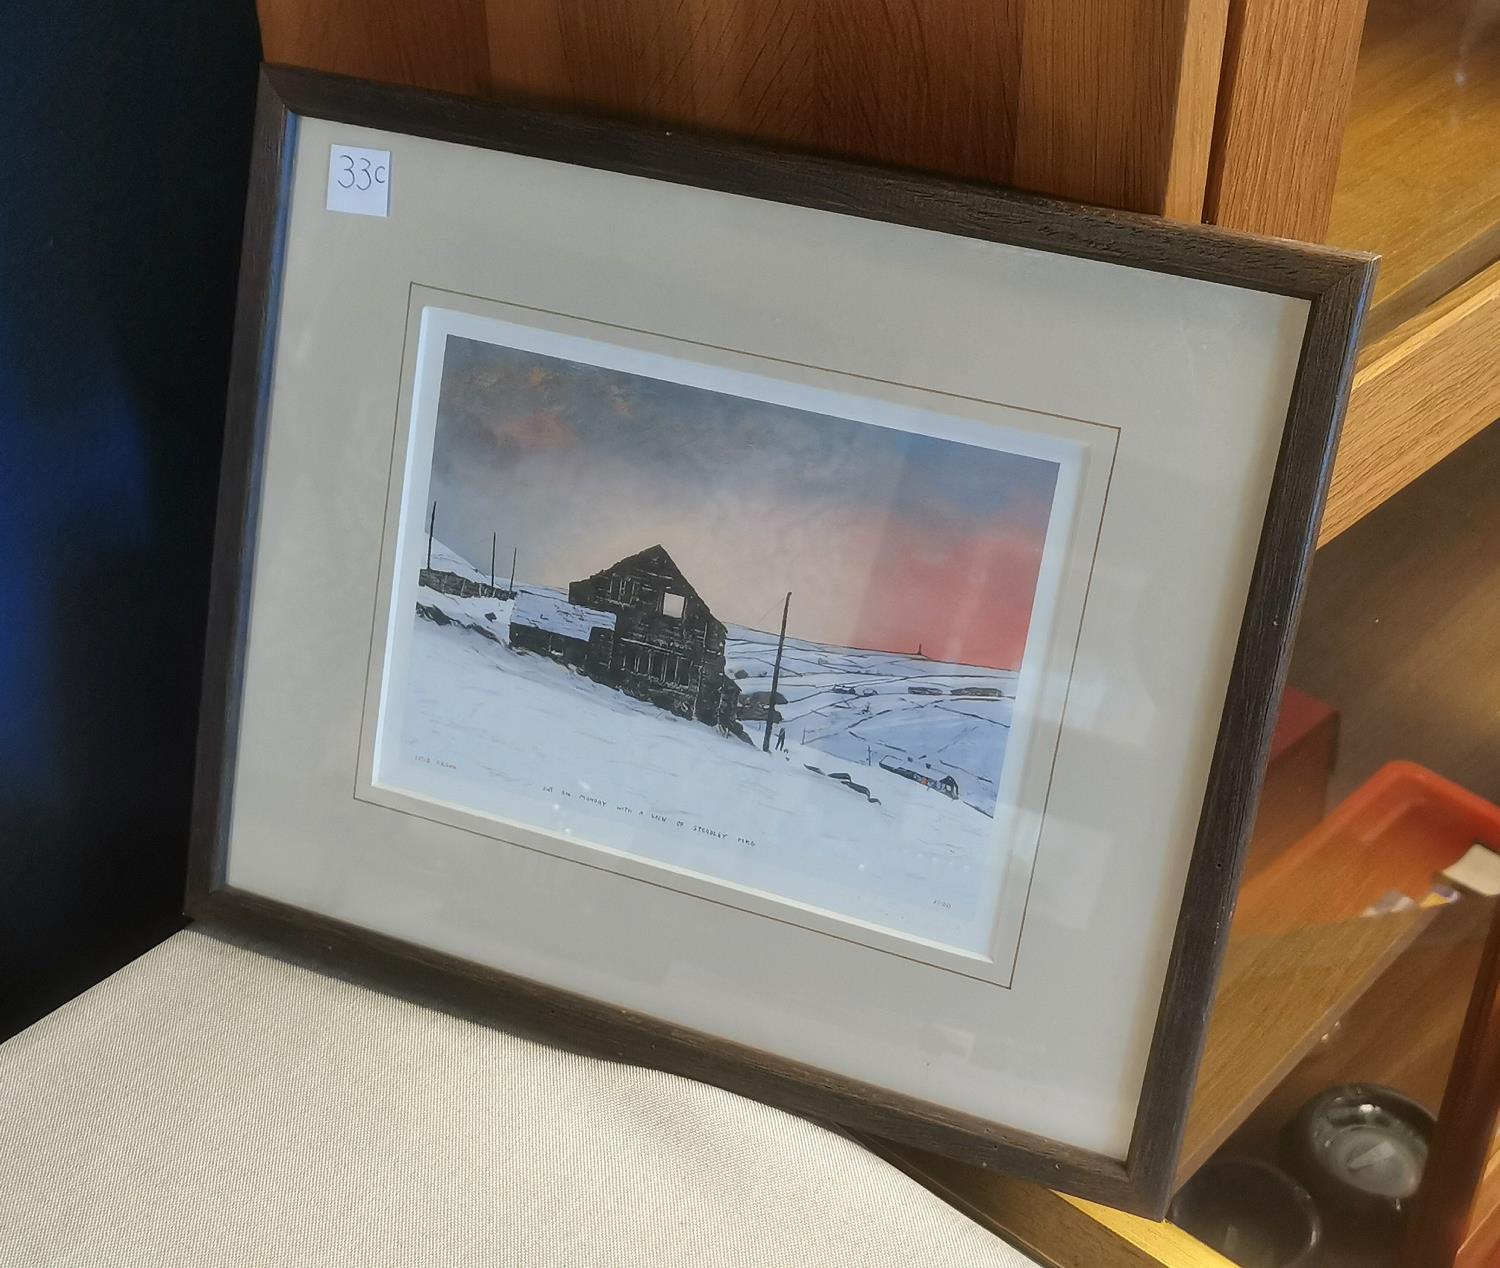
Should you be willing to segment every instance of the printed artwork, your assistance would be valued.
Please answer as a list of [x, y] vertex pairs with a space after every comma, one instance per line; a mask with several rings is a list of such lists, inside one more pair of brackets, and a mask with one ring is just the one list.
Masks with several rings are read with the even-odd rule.
[[379, 781], [385, 786], [896, 933], [978, 952], [986, 945], [1006, 843], [999, 795], [1059, 470], [1055, 461], [446, 334], [426, 502], [406, 510], [421, 517], [420, 557], [405, 559], [413, 598], [394, 619], [412, 622], [402, 664], [386, 676]]

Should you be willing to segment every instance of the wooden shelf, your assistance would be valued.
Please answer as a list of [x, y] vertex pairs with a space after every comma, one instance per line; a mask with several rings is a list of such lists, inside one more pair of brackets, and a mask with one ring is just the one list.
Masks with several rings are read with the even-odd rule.
[[1493, 351], [1500, 338], [1500, 7], [1466, 0], [1370, 0], [1333, 200], [1328, 242], [1379, 253], [1382, 261], [1320, 539], [1327, 542], [1500, 416], [1500, 374]]
[[1232, 942], [1220, 984], [1178, 1169], [1179, 1184], [1193, 1174], [1235, 1132], [1439, 915], [1435, 908], [1403, 911]]
[[1500, 266], [1497, 262], [1385, 336], [1364, 345], [1355, 376], [1320, 535], [1320, 544], [1332, 539], [1477, 434], [1500, 414]]
[[1376, 339], [1500, 258], [1500, 9], [1468, 0], [1370, 0], [1334, 195], [1328, 239], [1332, 244], [1379, 252], [1383, 258], [1367, 334]]
[[1173, 1224], [1144, 1219], [1007, 1176], [861, 1135], [861, 1142], [965, 1214], [1042, 1263], [1060, 1268], [1234, 1268], [1232, 1262]]
[[[1337, 1021], [1356, 1017], [1364, 999], [1379, 984], [1383, 1002], [1364, 1011], [1364, 1023], [1347, 1029], [1361, 1036], [1358, 1066], [1341, 1077], [1388, 1081], [1437, 1102], [1476, 964], [1472, 962], [1488, 924], [1488, 903], [1468, 898], [1449, 907], [1415, 908], [1375, 917], [1360, 914], [1393, 891], [1417, 900], [1427, 893], [1437, 873], [1460, 857], [1475, 839], [1500, 840], [1495, 811], [1487, 803], [1411, 764], [1393, 763], [1382, 769], [1310, 834], [1242, 887], [1179, 1165], [1179, 1182], [1189, 1176], [1276, 1094], [1270, 1115], [1278, 1127], [1306, 1096], [1339, 1078], [1308, 1057]], [[1392, 1047], [1381, 1018], [1391, 1011], [1418, 1011], [1430, 1005], [1437, 1010], [1424, 1024], [1424, 1032]], [[1428, 984], [1436, 980], [1452, 988], [1443, 992]], [[1294, 1070], [1307, 1078], [1287, 1082]]]
[[[1476, 901], [1403, 914], [1414, 919], [1398, 932], [1413, 939], [1372, 981], [1358, 984], [1360, 993], [1328, 1041], [1302, 1045], [1303, 1059], [1258, 1102], [1251, 1096], [1235, 1102], [1235, 1112], [1217, 1123], [1219, 1133], [1242, 1109], [1252, 1111], [1227, 1139], [1229, 1152], [1275, 1159], [1280, 1128], [1310, 1096], [1336, 1083], [1358, 1079], [1395, 1086], [1434, 1106], [1439, 1102], [1489, 918], [1489, 905]], [[978, 1219], [1060, 1268], [1091, 1268], [1146, 1265], [1186, 1268], [1226, 1262], [1173, 1226], [1126, 1215], [1016, 1180], [988, 1175], [931, 1157], [892, 1159]], [[1243, 1043], [1241, 1054], [1263, 1052], [1266, 1039], [1248, 1029], [1219, 1030], [1209, 1045], [1221, 1044], [1230, 1086], [1247, 1087], [1254, 1079], [1236, 1082], [1229, 1068], [1235, 1055], [1228, 1044]], [[1500, 1233], [1500, 1160], [1495, 1160], [1486, 1191], [1492, 1221], [1470, 1236], [1475, 1255]], [[1346, 921], [1329, 929], [1363, 925], [1397, 934], [1393, 916]], [[1297, 955], [1296, 938], [1275, 935], [1261, 941], [1280, 944], [1287, 957]], [[1305, 991], [1309, 982], [1295, 973], [1281, 980], [1289, 991]], [[1201, 1091], [1188, 1132], [1203, 1131]], [[1275, 982], [1266, 976], [1261, 1002], [1269, 1002]], [[1485, 1268], [1488, 1260], [1472, 1257], [1459, 1268]], [[1236, 1008], [1221, 992], [1221, 1010]], [[1298, 1015], [1312, 1016], [1299, 997]], [[1403, 1017], [1399, 1030], [1390, 1025], [1391, 1016]], [[1195, 1145], [1207, 1157], [1206, 1140], [1200, 1138]], [[1288, 1024], [1277, 1018], [1272, 1021], [1281, 1033]], [[1359, 1268], [1379, 1268], [1362, 1260]]]
[[1280, 1129], [1310, 1097], [1335, 1084], [1356, 1081], [1376, 1083], [1397, 1088], [1437, 1113], [1442, 1098], [1493, 909], [1491, 902], [1473, 897], [1423, 913], [1431, 917], [1415, 940], [1341, 1017], [1335, 1030], [1312, 1048], [1292, 1072], [1261, 1103], [1229, 1140], [1232, 1150], [1274, 1158]]

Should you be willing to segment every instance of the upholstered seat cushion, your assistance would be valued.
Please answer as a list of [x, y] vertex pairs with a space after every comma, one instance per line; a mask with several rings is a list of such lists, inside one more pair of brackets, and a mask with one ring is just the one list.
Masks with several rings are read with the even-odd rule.
[[807, 1121], [689, 1080], [573, 1054], [422, 1008], [190, 930], [179, 934], [0, 1048], [0, 1262], [10, 1268], [323, 1268], [499, 1268], [510, 1265], [592, 1268], [805, 1268], [860, 1265], [1024, 1268], [1030, 1261], [852, 1142]]

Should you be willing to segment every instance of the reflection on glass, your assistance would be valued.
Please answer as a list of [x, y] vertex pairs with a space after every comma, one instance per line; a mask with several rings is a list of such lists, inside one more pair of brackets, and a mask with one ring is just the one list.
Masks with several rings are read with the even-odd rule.
[[1059, 514], [1060, 464], [999, 427], [987, 445], [847, 418], [449, 333], [420, 355], [442, 359], [420, 558], [404, 564], [414, 585], [408, 651], [387, 678], [377, 782], [490, 817], [651, 861], [918, 939], [978, 953], [989, 948], [1013, 815], [1004, 779], [1014, 746], [1038, 587]]

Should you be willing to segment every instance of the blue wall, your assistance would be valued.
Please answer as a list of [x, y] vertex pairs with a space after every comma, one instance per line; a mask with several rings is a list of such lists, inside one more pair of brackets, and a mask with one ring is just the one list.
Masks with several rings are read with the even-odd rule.
[[208, 571], [240, 225], [259, 46], [252, 0], [155, 0], [148, 4], [15, 0], [6, 9], [0, 64], [0, 624], [0, 1037], [20, 1027], [149, 946], [179, 923]]

